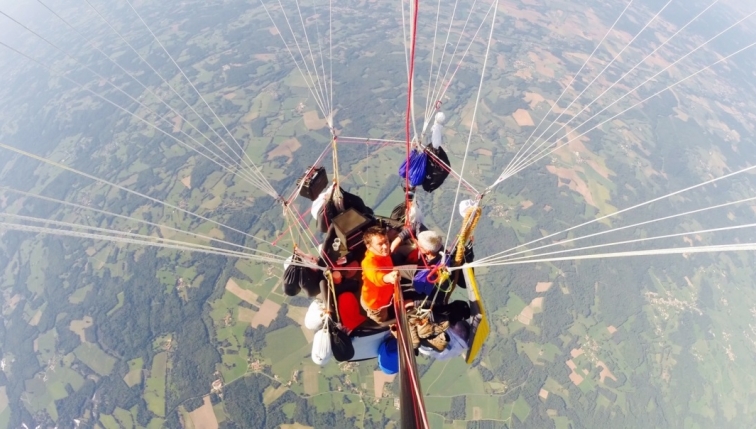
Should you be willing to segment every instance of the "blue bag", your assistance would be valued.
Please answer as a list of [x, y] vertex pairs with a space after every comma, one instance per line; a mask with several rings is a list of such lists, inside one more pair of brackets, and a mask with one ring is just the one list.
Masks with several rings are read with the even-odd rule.
[[378, 354], [378, 365], [382, 372], [388, 375], [396, 374], [399, 369], [399, 361], [397, 340], [393, 336], [389, 336], [379, 345]]
[[[425, 176], [427, 161], [427, 154], [423, 151], [419, 151], [414, 148], [410, 154], [409, 180], [409, 184], [412, 188], [423, 183]], [[407, 164], [406, 158], [402, 163], [399, 169], [399, 174], [402, 178], [406, 178]]]

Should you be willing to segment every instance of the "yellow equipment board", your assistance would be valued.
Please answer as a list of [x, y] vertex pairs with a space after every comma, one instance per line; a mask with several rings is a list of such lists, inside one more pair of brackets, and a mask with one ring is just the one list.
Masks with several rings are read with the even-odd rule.
[[471, 329], [468, 341], [468, 351], [466, 357], [466, 362], [470, 365], [480, 352], [489, 334], [489, 325], [486, 316], [480, 292], [476, 281], [474, 272], [472, 268], [465, 268], [462, 270], [466, 281], [468, 297], [471, 313]]

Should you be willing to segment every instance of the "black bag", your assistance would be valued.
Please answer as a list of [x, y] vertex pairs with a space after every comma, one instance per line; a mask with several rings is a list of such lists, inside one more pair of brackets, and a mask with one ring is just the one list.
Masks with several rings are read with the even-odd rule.
[[336, 361], [341, 362], [348, 361], [354, 357], [355, 351], [349, 336], [334, 323], [330, 321], [329, 328], [329, 334], [333, 356]]
[[318, 274], [321, 272], [302, 266], [294, 265], [294, 263], [302, 263], [301, 259], [296, 254], [292, 260], [292, 264], [289, 265], [284, 272], [283, 279], [283, 289], [285, 294], [289, 296], [296, 296], [303, 288], [307, 292], [308, 296], [312, 297], [312, 290], [318, 290], [315, 294], [319, 293], [319, 281]]
[[320, 167], [312, 170], [309, 175], [299, 180], [303, 182], [299, 195], [313, 201], [319, 196], [328, 185], [328, 178], [324, 167]]
[[[432, 156], [428, 156], [425, 175], [422, 186], [425, 191], [430, 193], [440, 187], [446, 179], [449, 173], [445, 168], [438, 164], [438, 161]], [[449, 168], [450, 164], [448, 156], [442, 147], [435, 149], [430, 147], [425, 149], [434, 155]]]

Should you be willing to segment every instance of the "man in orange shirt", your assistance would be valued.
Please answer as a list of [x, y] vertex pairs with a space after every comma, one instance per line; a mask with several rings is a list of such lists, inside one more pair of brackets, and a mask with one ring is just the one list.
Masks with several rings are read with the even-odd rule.
[[368, 317], [379, 323], [388, 321], [388, 310], [394, 293], [394, 285], [399, 279], [399, 272], [394, 270], [390, 252], [390, 245], [385, 230], [379, 227], [372, 227], [367, 229], [363, 235], [363, 239], [367, 247], [367, 251], [361, 264], [363, 285], [361, 291], [361, 305], [366, 311]]

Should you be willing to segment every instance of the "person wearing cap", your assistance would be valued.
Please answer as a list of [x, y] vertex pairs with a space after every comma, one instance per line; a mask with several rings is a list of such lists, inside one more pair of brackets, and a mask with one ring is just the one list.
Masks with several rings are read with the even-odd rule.
[[375, 226], [367, 229], [363, 235], [363, 239], [367, 249], [365, 256], [361, 264], [362, 274], [361, 304], [369, 318], [379, 323], [387, 322], [388, 318], [388, 308], [391, 303], [394, 291], [394, 285], [399, 279], [399, 274], [394, 268], [390, 253], [390, 247], [385, 229]]

